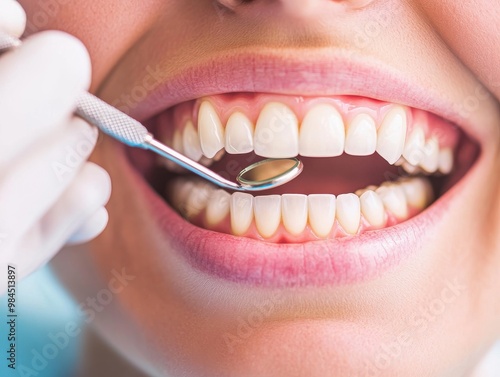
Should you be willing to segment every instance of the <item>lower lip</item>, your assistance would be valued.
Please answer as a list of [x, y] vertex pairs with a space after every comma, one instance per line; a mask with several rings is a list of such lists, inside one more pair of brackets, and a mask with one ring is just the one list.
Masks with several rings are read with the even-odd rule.
[[131, 168], [141, 191], [150, 207], [148, 211], [156, 220], [175, 252], [179, 252], [194, 269], [223, 280], [254, 286], [274, 288], [292, 287], [331, 286], [357, 283], [375, 278], [397, 266], [410, 256], [419, 252], [429, 233], [436, 225], [470, 179], [478, 161], [461, 180], [429, 208], [414, 218], [396, 226], [376, 231], [370, 231], [358, 236], [338, 239], [316, 241], [302, 244], [275, 244], [214, 232], [197, 227], [189, 223], [177, 214], [145, 181], [134, 168]]

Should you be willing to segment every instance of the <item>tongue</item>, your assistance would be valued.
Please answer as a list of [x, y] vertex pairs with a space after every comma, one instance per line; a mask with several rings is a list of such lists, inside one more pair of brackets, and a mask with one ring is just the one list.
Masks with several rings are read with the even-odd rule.
[[[299, 157], [305, 168], [299, 177], [284, 185], [261, 193], [263, 195], [292, 193], [309, 194], [340, 194], [353, 192], [371, 185], [377, 186], [386, 181], [392, 180], [400, 175], [398, 167], [390, 165], [377, 154], [364, 157], [344, 155], [333, 158], [315, 158]], [[252, 153], [243, 155], [231, 155], [226, 153], [222, 159], [212, 165], [211, 169], [224, 177], [233, 181], [241, 170], [252, 163], [262, 159]]]

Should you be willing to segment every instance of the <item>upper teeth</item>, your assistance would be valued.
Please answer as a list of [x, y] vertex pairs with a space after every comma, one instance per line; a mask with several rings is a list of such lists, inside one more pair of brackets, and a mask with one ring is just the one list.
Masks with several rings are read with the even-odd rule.
[[[334, 157], [345, 153], [357, 156], [371, 155], [376, 152], [391, 164], [398, 164], [411, 173], [421, 171], [428, 173], [439, 171], [448, 175], [453, 166], [453, 155], [451, 147], [440, 145], [438, 139], [432, 135], [426, 138], [426, 125], [416, 120], [411, 127], [408, 123], [408, 109], [399, 105], [391, 105], [379, 125], [368, 110], [358, 109], [356, 116], [346, 121], [332, 104], [318, 104], [310, 108], [300, 123], [294, 112], [287, 105], [277, 102], [270, 102], [264, 106], [254, 125], [246, 115], [239, 111], [232, 113], [224, 127], [213, 105], [205, 99], [199, 107], [197, 128], [192, 121], [187, 121], [182, 131], [176, 130], [165, 142], [195, 161], [199, 161], [202, 157], [213, 158], [220, 150], [232, 154], [240, 154], [252, 152], [262, 157], [277, 158], [294, 157], [298, 155], [309, 157]], [[172, 163], [167, 163], [168, 168], [172, 168]]]

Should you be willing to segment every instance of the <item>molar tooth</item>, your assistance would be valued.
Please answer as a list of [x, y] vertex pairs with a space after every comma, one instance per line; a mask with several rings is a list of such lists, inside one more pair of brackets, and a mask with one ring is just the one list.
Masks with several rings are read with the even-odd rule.
[[306, 195], [296, 194], [283, 194], [282, 197], [282, 220], [285, 228], [289, 233], [294, 235], [298, 235], [303, 232], [307, 223], [308, 212], [307, 197]]
[[357, 233], [360, 223], [360, 200], [358, 196], [352, 193], [347, 194], [342, 194], [337, 197], [336, 210], [336, 216], [339, 223], [346, 232], [353, 235]]
[[283, 104], [274, 102], [275, 103], [268, 103], [261, 112], [258, 119], [254, 135], [254, 151], [257, 155], [270, 158], [285, 158], [298, 156], [298, 120], [292, 110]]
[[252, 222], [253, 218], [253, 214], [254, 198], [251, 194], [236, 192], [231, 195], [230, 204], [231, 221], [231, 225], [232, 233], [236, 235], [242, 235], [246, 233], [250, 226]]
[[367, 114], [358, 114], [347, 127], [347, 131], [345, 143], [345, 153], [357, 156], [364, 156], [371, 155], [375, 152], [377, 144], [377, 134], [376, 125], [374, 119]]
[[403, 156], [410, 165], [417, 166], [423, 157], [424, 153], [425, 141], [425, 134], [423, 129], [417, 126], [412, 132], [408, 138], [403, 152]]
[[260, 235], [265, 238], [271, 237], [277, 230], [281, 220], [281, 195], [269, 195], [267, 196], [258, 196], [254, 198], [254, 213], [257, 229]]
[[184, 129], [183, 134], [183, 146], [184, 154], [189, 158], [195, 161], [199, 161], [203, 155], [198, 134], [192, 122], [188, 121]]
[[433, 190], [431, 184], [427, 178], [420, 177], [416, 177], [403, 181], [400, 185], [404, 192], [408, 203], [412, 207], [418, 209], [424, 209], [433, 199]]
[[402, 188], [397, 185], [393, 185], [389, 186], [383, 186], [377, 189], [376, 192], [380, 197], [386, 209], [393, 214], [396, 218], [400, 219], [406, 219], [408, 216], [408, 206], [406, 197], [404, 192]]
[[200, 144], [204, 155], [209, 158], [214, 157], [216, 153], [224, 147], [224, 130], [218, 115], [210, 102], [204, 101], [200, 106], [198, 118], [198, 129], [200, 140]]
[[428, 173], [434, 173], [438, 169], [439, 165], [439, 144], [436, 138], [432, 137], [426, 142], [424, 149], [424, 154], [420, 162], [420, 166]]
[[252, 152], [254, 148], [253, 143], [253, 137], [254, 129], [252, 122], [243, 114], [239, 112], [234, 112], [229, 118], [226, 125], [225, 136], [226, 136], [225, 145], [226, 151], [231, 154], [242, 154]]
[[310, 157], [333, 157], [342, 155], [345, 143], [345, 131], [343, 119], [337, 110], [333, 106], [325, 104], [321, 104], [315, 106], [307, 113], [302, 122], [299, 134], [299, 151], [300, 155]]
[[454, 160], [453, 152], [451, 148], [445, 148], [440, 151], [439, 156], [439, 171], [444, 174], [448, 174], [453, 170]]
[[208, 226], [216, 225], [226, 218], [229, 212], [230, 203], [231, 195], [225, 191], [221, 189], [216, 189], [210, 196], [206, 210], [206, 222]]
[[391, 165], [396, 163], [402, 155], [404, 149], [407, 129], [407, 121], [405, 109], [400, 106], [396, 106], [387, 113], [378, 131], [377, 140], [377, 152]]
[[381, 228], [385, 226], [386, 222], [386, 217], [385, 208], [381, 199], [377, 193], [371, 190], [367, 190], [361, 195], [360, 200], [361, 212], [370, 225], [377, 228]]
[[334, 195], [326, 194], [312, 194], [308, 196], [308, 209], [309, 223], [314, 233], [319, 237], [325, 238], [329, 235], [334, 224], [336, 211], [336, 198]]

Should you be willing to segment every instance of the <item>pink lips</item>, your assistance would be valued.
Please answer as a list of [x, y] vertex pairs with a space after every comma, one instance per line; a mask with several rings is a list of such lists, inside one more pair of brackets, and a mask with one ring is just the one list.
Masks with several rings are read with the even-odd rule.
[[[373, 278], [399, 264], [407, 257], [418, 252], [451, 200], [465, 183], [465, 178], [428, 209], [418, 216], [397, 226], [381, 230], [368, 232], [356, 237], [313, 242], [302, 244], [275, 244], [218, 233], [202, 229], [188, 223], [169, 207], [137, 174], [138, 185], [150, 204], [149, 210], [163, 227], [165, 237], [169, 239], [169, 243], [186, 258], [195, 269], [226, 280], [258, 286], [277, 287], [316, 286], [354, 283]], [[188, 69], [173, 81], [163, 83], [136, 107], [132, 115], [138, 119], [144, 120], [172, 105], [187, 100], [211, 94], [229, 92], [267, 92], [310, 95], [331, 94], [343, 94], [358, 95], [399, 103], [433, 112], [456, 123], [467, 125], [468, 121], [451, 110], [451, 105], [415, 84], [408, 81], [397, 71], [381, 64], [368, 63], [357, 57], [344, 53], [330, 54], [326, 60], [324, 54], [304, 52], [298, 57], [292, 54], [289, 58], [283, 52], [279, 54], [242, 54], [230, 57], [222, 56], [203, 65]]]

